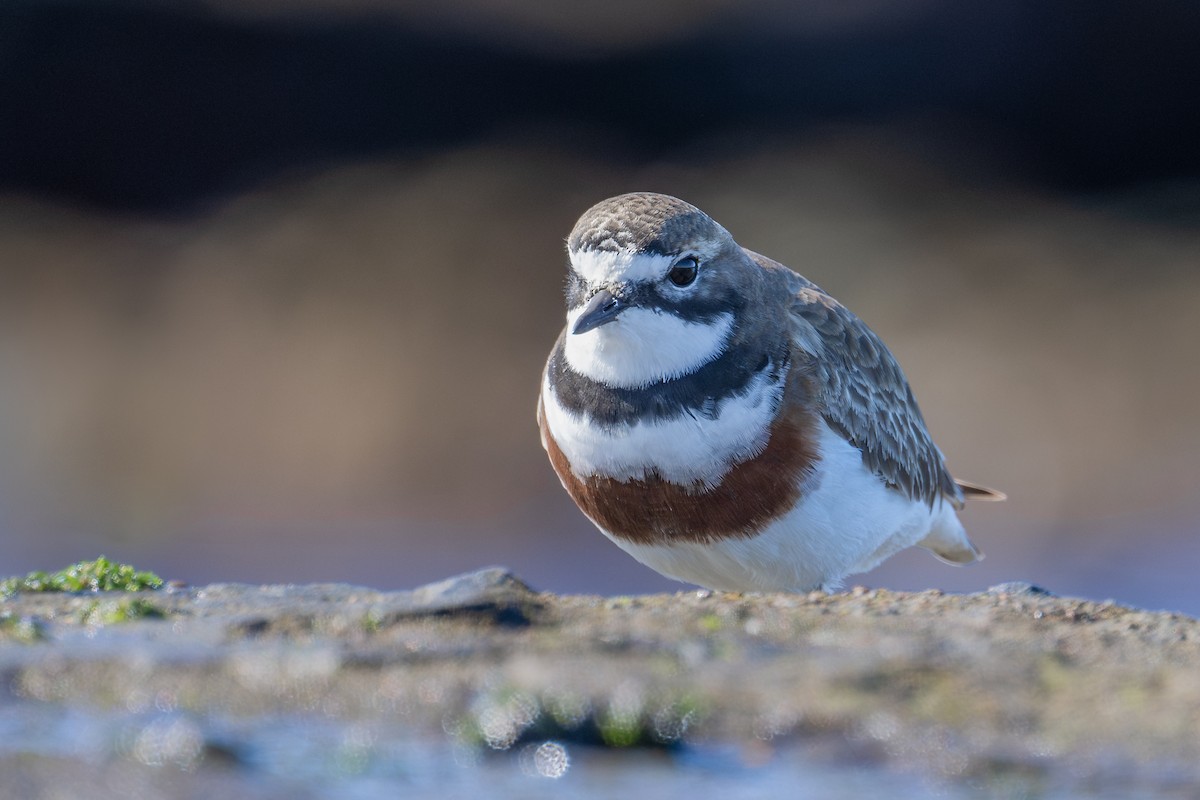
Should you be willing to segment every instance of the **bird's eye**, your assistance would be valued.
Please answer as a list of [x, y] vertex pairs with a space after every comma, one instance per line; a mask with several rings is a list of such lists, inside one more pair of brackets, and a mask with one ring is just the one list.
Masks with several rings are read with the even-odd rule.
[[668, 280], [677, 287], [685, 287], [691, 285], [696, 279], [699, 267], [699, 262], [697, 258], [693, 256], [686, 256], [675, 263], [667, 275]]

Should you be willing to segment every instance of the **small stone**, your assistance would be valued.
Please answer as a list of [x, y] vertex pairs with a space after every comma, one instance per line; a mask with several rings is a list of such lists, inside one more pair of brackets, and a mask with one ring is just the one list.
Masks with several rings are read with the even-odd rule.
[[988, 587], [987, 594], [1022, 596], [1030, 596], [1051, 597], [1055, 596], [1051, 591], [1026, 581], [1011, 581]]

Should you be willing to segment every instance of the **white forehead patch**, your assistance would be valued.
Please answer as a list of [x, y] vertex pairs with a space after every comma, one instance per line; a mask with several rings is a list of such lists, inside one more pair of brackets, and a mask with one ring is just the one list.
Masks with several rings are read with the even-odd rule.
[[[724, 312], [711, 323], [691, 322], [665, 311], [633, 307], [624, 311], [614, 320], [585, 333], [565, 335], [566, 363], [576, 372], [611, 387], [627, 389], [643, 388], [657, 382], [671, 380], [694, 371], [717, 358], [724, 350], [733, 326], [733, 315]], [[583, 310], [582, 306], [568, 312], [567, 327], [569, 331]]]
[[596, 250], [570, 251], [569, 256], [573, 268], [589, 285], [598, 286], [620, 282], [639, 282], [656, 281], [662, 279], [670, 269], [677, 256], [638, 253], [623, 249], [618, 251]]

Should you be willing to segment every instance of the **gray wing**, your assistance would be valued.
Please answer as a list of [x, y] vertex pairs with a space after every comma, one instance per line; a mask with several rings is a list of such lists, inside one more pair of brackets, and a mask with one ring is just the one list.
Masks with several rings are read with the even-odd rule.
[[931, 504], [943, 497], [960, 506], [964, 497], [946, 468], [942, 454], [934, 444], [904, 374], [892, 353], [865, 323], [820, 288], [788, 269], [792, 299], [791, 311], [797, 346], [812, 356], [812, 367], [817, 383], [822, 415], [828, 425], [862, 451], [864, 464], [888, 483], [911, 497]]

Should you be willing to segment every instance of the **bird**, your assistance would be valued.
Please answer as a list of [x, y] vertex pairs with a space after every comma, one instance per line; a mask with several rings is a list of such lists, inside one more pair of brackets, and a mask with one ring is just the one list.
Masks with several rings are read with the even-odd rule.
[[731, 592], [836, 591], [848, 575], [869, 571], [903, 548], [919, 545], [949, 564], [962, 565], [983, 559], [957, 516], [966, 499], [1004, 500], [1004, 493], [951, 477], [898, 362], [877, 334], [830, 294], [785, 265], [740, 246], [726, 229], [699, 208], [669, 195], [639, 191], [606, 199], [583, 213], [567, 238], [566, 322], [545, 364], [536, 408], [541, 442], [560, 481], [579, 509], [619, 548], [664, 576], [712, 590]]

